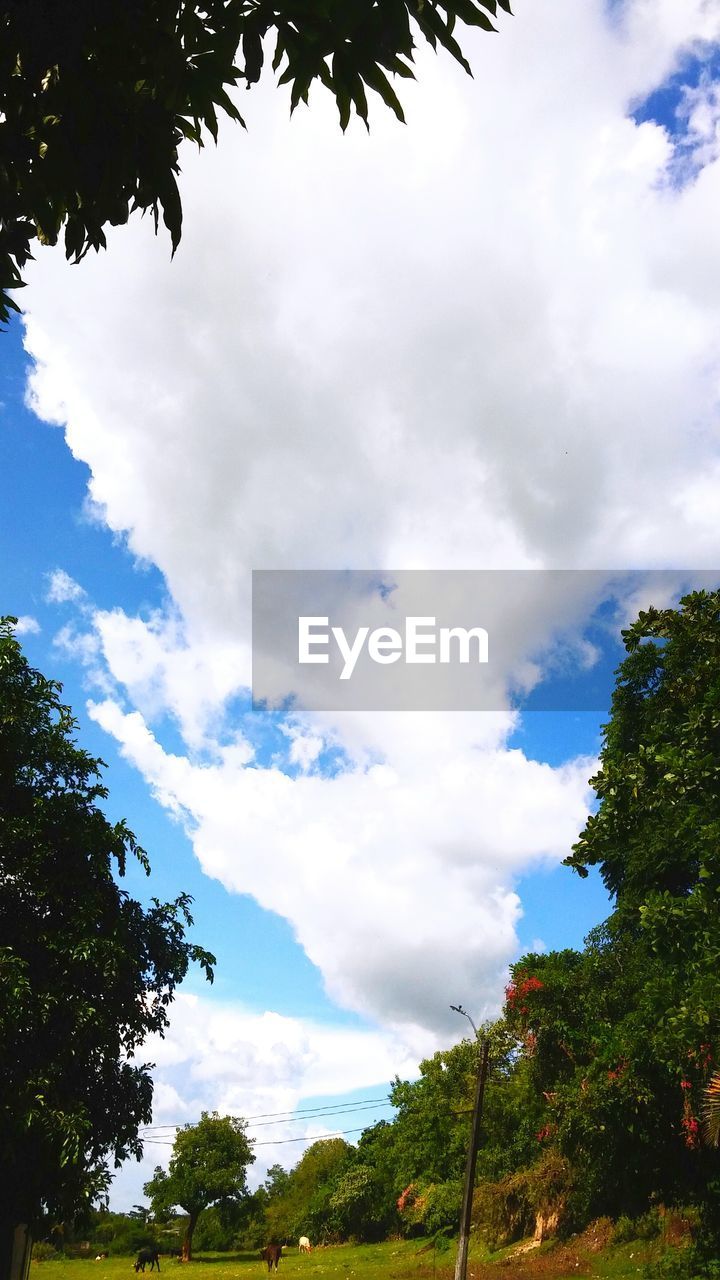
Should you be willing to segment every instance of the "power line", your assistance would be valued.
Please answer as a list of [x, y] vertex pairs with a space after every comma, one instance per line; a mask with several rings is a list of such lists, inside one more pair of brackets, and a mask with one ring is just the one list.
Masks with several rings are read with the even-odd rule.
[[306, 1141], [323, 1141], [327, 1139], [365, 1131], [365, 1125], [361, 1127], [327, 1134], [319, 1135], [313, 1138], [312, 1136], [306, 1136], [277, 1140], [267, 1140], [253, 1144], [256, 1146], [267, 1145], [280, 1145], [286, 1143], [290, 1143]]
[[[360, 1100], [355, 1103], [351, 1102], [321, 1107], [306, 1108], [276, 1113], [261, 1113], [255, 1116], [247, 1117], [248, 1127], [261, 1127], [260, 1122], [267, 1123], [298, 1120], [306, 1116], [310, 1118], [328, 1115], [340, 1115], [356, 1111], [369, 1109], [375, 1105], [393, 1106], [386, 1095], [381, 1098]], [[142, 1128], [141, 1132], [149, 1133], [181, 1128], [182, 1124], [165, 1124], [167, 1125], [146, 1126]]]
[[[250, 1121], [261, 1120], [283, 1116], [301, 1115], [306, 1113], [335, 1108], [340, 1109], [387, 1101], [387, 1095], [370, 1099], [364, 1099], [333, 1104], [318, 1104], [312, 1107], [289, 1110], [273, 1113], [260, 1113], [245, 1118]], [[147, 1126], [144, 1128], [176, 1128], [182, 1126], [169, 1124], [157, 1126]]]
[[251, 1123], [247, 1128], [264, 1127], [271, 1125], [276, 1125], [286, 1123], [307, 1121], [316, 1118], [323, 1118], [329, 1116], [351, 1114], [368, 1110], [376, 1110], [380, 1106], [388, 1107], [393, 1105], [389, 1102], [382, 1104], [376, 1104], [353, 1107], [346, 1110], [330, 1110], [316, 1113], [315, 1115], [305, 1116], [290, 1116], [285, 1120], [269, 1120]]
[[[304, 1135], [298, 1137], [274, 1140], [266, 1140], [254, 1143], [254, 1147], [265, 1145], [281, 1145], [289, 1143], [322, 1141], [332, 1138], [365, 1131], [367, 1126], [360, 1127], [347, 1130], [313, 1136], [314, 1135]], [[147, 1138], [142, 1141], [147, 1144], [174, 1146], [174, 1142], [168, 1139], [152, 1138]]]

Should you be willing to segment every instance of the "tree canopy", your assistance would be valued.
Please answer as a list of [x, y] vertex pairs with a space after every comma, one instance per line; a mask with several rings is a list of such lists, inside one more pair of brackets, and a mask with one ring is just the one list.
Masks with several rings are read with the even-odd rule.
[[587, 939], [584, 950], [525, 956], [514, 967], [506, 1005], [507, 1020], [522, 1042], [536, 1090], [547, 1102], [539, 1144], [558, 1148], [577, 1169], [577, 1214], [639, 1212], [654, 1200], [696, 1200], [720, 1230], [719, 1166], [717, 1153], [702, 1144], [701, 1117], [708, 1077], [720, 1049], [720, 593], [694, 592], [683, 599], [677, 609], [647, 610], [623, 633], [628, 656], [620, 666], [594, 787], [600, 803], [566, 862], [584, 876], [596, 866], [615, 902], [611, 917]]
[[228, 1206], [236, 1205], [247, 1193], [246, 1171], [255, 1158], [244, 1120], [235, 1117], [203, 1112], [199, 1123], [186, 1126], [177, 1133], [168, 1172], [158, 1166], [153, 1177], [144, 1187], [145, 1194], [150, 1198], [155, 1215], [162, 1216], [178, 1205], [186, 1211], [188, 1218], [182, 1252], [183, 1261], [191, 1261], [193, 1236], [198, 1219], [203, 1210], [213, 1205]]
[[0, 621], [0, 1072], [4, 1094], [0, 1110], [0, 1157], [3, 1187], [0, 1230], [35, 1221], [42, 1209], [61, 1218], [72, 1214], [86, 1198], [104, 1190], [109, 1180], [108, 1163], [142, 1153], [137, 1128], [151, 1119], [152, 1082], [148, 1066], [134, 1060], [148, 1034], [164, 1032], [175, 989], [194, 960], [212, 977], [213, 956], [185, 939], [191, 899], [185, 893], [169, 904], [153, 899], [147, 910], [118, 885], [132, 856], [149, 872], [148, 858], [123, 820], [112, 824], [100, 807], [108, 794], [101, 780], [102, 763], [77, 746], [72, 712], [60, 701], [61, 686], [30, 667], [15, 637], [11, 618]]
[[181, 236], [182, 211], [177, 182], [180, 143], [185, 139], [202, 146], [206, 134], [217, 140], [219, 111], [243, 125], [232, 87], [243, 83], [248, 89], [261, 78], [268, 40], [274, 40], [272, 65], [281, 85], [289, 84], [292, 111], [318, 81], [334, 96], [343, 130], [353, 111], [368, 124], [367, 88], [375, 91], [401, 121], [403, 109], [388, 77], [411, 78], [416, 37], [442, 48], [470, 71], [454, 32], [456, 21], [491, 31], [498, 7], [510, 13], [509, 0], [245, 0], [75, 0], [71, 7], [58, 0], [0, 0], [0, 321], [19, 308], [7, 291], [18, 287], [35, 242], [56, 244], [64, 227], [65, 255], [78, 262], [88, 250], [106, 247], [105, 227], [125, 223], [133, 210], [152, 211], [156, 227], [161, 213], [175, 252]]

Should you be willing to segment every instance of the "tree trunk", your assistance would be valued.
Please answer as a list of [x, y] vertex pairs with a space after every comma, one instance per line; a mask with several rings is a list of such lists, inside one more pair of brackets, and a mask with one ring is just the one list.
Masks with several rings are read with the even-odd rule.
[[16, 1225], [0, 1222], [0, 1277], [4, 1280], [27, 1280], [29, 1270], [32, 1240], [29, 1230], [24, 1224]]
[[192, 1261], [192, 1239], [199, 1215], [199, 1212], [191, 1212], [189, 1216], [182, 1247], [182, 1256], [181, 1260], [183, 1263]]

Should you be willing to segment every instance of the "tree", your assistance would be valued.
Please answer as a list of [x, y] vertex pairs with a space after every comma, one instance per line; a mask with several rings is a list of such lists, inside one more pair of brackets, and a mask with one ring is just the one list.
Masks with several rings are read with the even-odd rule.
[[605, 728], [600, 770], [592, 782], [600, 802], [566, 863], [585, 876], [596, 866], [615, 902], [610, 919], [591, 934], [583, 951], [524, 957], [514, 968], [506, 1006], [507, 1018], [523, 1041], [537, 1088], [547, 1100], [547, 1116], [538, 1134], [542, 1143], [556, 1144], [577, 1168], [582, 1215], [640, 1211], [654, 1198], [696, 1200], [720, 1237], [720, 1170], [717, 1154], [701, 1144], [700, 1115], [708, 1074], [720, 1051], [720, 596], [720, 592], [695, 592], [681, 599], [678, 609], [647, 610], [623, 633], [627, 654], [618, 671], [610, 721]]
[[385, 1207], [381, 1198], [381, 1189], [371, 1167], [356, 1162], [340, 1177], [333, 1190], [329, 1203], [330, 1208], [336, 1217], [343, 1238], [351, 1236], [362, 1241], [383, 1238], [384, 1216]]
[[149, 1033], [163, 1034], [175, 989], [195, 960], [211, 979], [214, 957], [185, 938], [191, 900], [185, 893], [169, 904], [154, 899], [147, 910], [118, 886], [131, 856], [149, 872], [148, 858], [123, 820], [112, 824], [100, 808], [108, 793], [101, 780], [102, 763], [77, 746], [72, 712], [60, 702], [61, 686], [30, 667], [13, 633], [14, 618], [0, 620], [0, 1076], [3, 1082], [0, 1127], [3, 1195], [0, 1205], [0, 1269], [16, 1224], [36, 1222], [43, 1210], [63, 1220], [109, 1184], [108, 1159], [117, 1163], [142, 1151], [137, 1128], [151, 1119], [152, 1084], [148, 1064], [138, 1064], [134, 1057]]
[[150, 1198], [154, 1214], [162, 1215], [178, 1205], [188, 1214], [182, 1252], [183, 1261], [191, 1261], [193, 1235], [200, 1213], [211, 1205], [228, 1206], [238, 1204], [247, 1194], [246, 1172], [248, 1165], [254, 1162], [251, 1143], [246, 1134], [246, 1125], [242, 1119], [204, 1112], [196, 1125], [187, 1125], [177, 1133], [168, 1172], [157, 1166], [154, 1176], [144, 1187], [144, 1194]]
[[267, 37], [274, 34], [273, 70], [280, 70], [279, 84], [290, 84], [291, 112], [317, 80], [334, 95], [344, 130], [353, 110], [368, 124], [367, 88], [374, 90], [402, 121], [404, 112], [387, 75], [411, 78], [415, 34], [446, 50], [470, 72], [453, 32], [456, 20], [491, 32], [498, 7], [510, 13], [509, 0], [229, 0], [75, 0], [70, 8], [57, 0], [0, 0], [0, 321], [19, 308], [6, 291], [22, 286], [22, 273], [35, 241], [55, 245], [63, 228], [66, 257], [79, 261], [89, 249], [105, 247], [105, 227], [125, 223], [133, 210], [151, 210], [157, 227], [160, 211], [176, 250], [181, 234], [182, 212], [177, 183], [180, 144], [185, 138], [201, 146], [207, 133], [217, 140], [219, 109], [241, 125], [242, 117], [227, 90], [242, 82], [248, 88], [260, 79]]
[[620, 669], [601, 757], [601, 771], [592, 781], [601, 803], [567, 861], [582, 875], [595, 865], [616, 902], [612, 922], [619, 940], [636, 939], [657, 976], [654, 991], [644, 984], [650, 1017], [656, 1020], [655, 1044], [678, 1065], [690, 1052], [704, 1059], [720, 1050], [720, 799], [720, 592], [698, 591], [683, 598], [678, 609], [648, 610], [623, 634], [628, 654]]
[[316, 1241], [338, 1235], [338, 1225], [330, 1203], [337, 1182], [352, 1163], [354, 1150], [342, 1137], [319, 1139], [308, 1147], [285, 1181], [276, 1170], [273, 1174], [273, 1190], [265, 1210], [265, 1220], [269, 1238], [280, 1240], [306, 1234]]

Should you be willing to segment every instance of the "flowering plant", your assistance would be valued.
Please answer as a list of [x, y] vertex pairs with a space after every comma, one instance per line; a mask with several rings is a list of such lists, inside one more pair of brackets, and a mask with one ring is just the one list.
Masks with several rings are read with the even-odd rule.
[[544, 989], [544, 984], [538, 977], [532, 976], [520, 978], [508, 985], [505, 990], [506, 1000], [511, 1009], [515, 1010], [521, 1014], [525, 1015], [530, 1011], [526, 1001], [528, 996], [532, 993]]
[[397, 1206], [398, 1212], [402, 1213], [408, 1205], [414, 1203], [416, 1196], [416, 1185], [413, 1181], [402, 1191], [397, 1201]]

